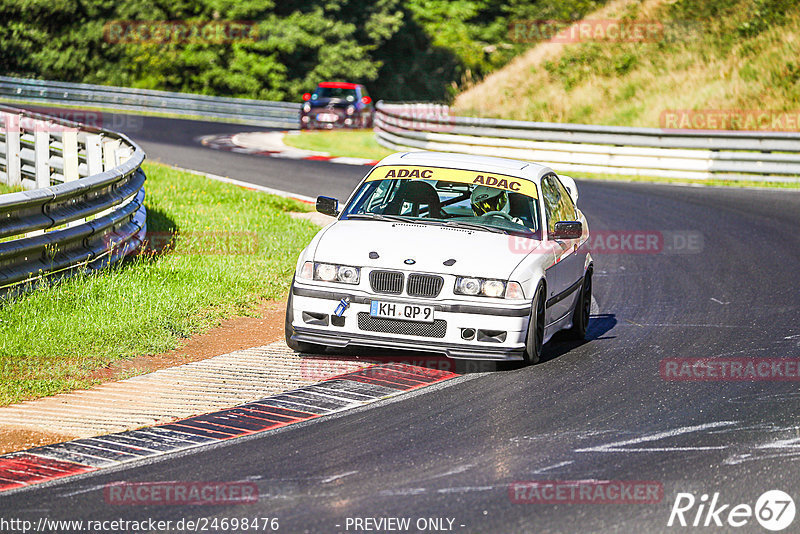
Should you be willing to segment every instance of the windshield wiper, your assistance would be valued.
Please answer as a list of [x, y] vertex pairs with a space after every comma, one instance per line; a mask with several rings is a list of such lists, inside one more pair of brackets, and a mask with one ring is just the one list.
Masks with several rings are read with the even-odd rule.
[[506, 234], [507, 231], [496, 227], [463, 221], [448, 220], [443, 222], [444, 226], [461, 227], [471, 229], [486, 231], [497, 233]]
[[380, 220], [385, 221], [407, 223], [419, 223], [418, 221], [404, 217], [400, 216], [392, 215], [388, 215], [373, 213], [359, 213], [347, 215], [347, 218]]
[[405, 223], [427, 225], [459, 227], [496, 233], [506, 234], [507, 231], [499, 228], [463, 221], [427, 219], [418, 219], [394, 215], [388, 215], [373, 213], [358, 213], [356, 214], [347, 215], [347, 219], [366, 219]]

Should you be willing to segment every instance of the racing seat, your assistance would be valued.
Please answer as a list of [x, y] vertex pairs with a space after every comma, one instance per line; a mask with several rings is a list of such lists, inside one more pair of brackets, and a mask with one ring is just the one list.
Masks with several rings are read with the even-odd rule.
[[428, 206], [428, 218], [441, 218], [441, 205], [438, 194], [433, 186], [425, 182], [419, 181], [410, 181], [405, 186], [401, 194], [398, 194], [390, 203], [385, 213], [399, 214], [405, 202], [412, 204], [410, 216], [419, 218], [420, 206]]

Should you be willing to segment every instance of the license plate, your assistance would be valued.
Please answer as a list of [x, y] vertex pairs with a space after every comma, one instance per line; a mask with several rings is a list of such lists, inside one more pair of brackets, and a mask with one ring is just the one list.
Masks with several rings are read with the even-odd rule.
[[338, 116], [334, 114], [325, 113], [321, 113], [316, 115], [316, 117], [318, 121], [323, 122], [335, 122], [338, 120]]
[[421, 305], [371, 301], [370, 316], [378, 318], [384, 318], [433, 323], [434, 319], [434, 307]]

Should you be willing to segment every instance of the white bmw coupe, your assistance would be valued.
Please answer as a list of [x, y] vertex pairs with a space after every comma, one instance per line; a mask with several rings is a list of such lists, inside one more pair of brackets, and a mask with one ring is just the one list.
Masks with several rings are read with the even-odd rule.
[[568, 330], [573, 337], [584, 339], [590, 314], [593, 264], [588, 249], [588, 224], [576, 204], [579, 195], [574, 180], [537, 164], [507, 159], [429, 152], [391, 154], [369, 171], [340, 212], [336, 198], [318, 197], [316, 210], [338, 218], [319, 232], [299, 256], [287, 306], [285, 332], [287, 345], [298, 352], [318, 352], [328, 347], [362, 346], [441, 352], [451, 358], [538, 361], [543, 346], [558, 330]]

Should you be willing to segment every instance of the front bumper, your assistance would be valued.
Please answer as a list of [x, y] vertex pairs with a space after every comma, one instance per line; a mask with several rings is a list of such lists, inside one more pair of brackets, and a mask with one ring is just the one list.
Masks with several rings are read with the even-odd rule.
[[309, 129], [322, 129], [345, 128], [358, 128], [361, 122], [361, 117], [357, 112], [351, 115], [347, 115], [342, 113], [328, 111], [327, 113], [337, 116], [335, 121], [321, 121], [317, 119], [317, 115], [321, 113], [326, 113], [326, 110], [318, 110], [312, 109], [310, 112], [302, 113], [300, 119], [301, 123], [301, 127]]
[[[451, 358], [511, 361], [523, 359], [530, 309], [527, 303], [495, 303], [425, 300], [351, 292], [337, 288], [302, 287], [296, 284], [292, 288], [293, 319], [291, 337], [295, 341], [335, 347], [362, 346], [424, 351], [441, 353]], [[424, 304], [434, 306], [436, 322], [440, 322], [435, 330], [431, 327], [429, 334], [417, 335], [403, 330], [420, 330], [417, 323], [395, 320], [370, 320], [368, 316], [372, 299], [403, 304]], [[342, 299], [347, 299], [350, 303], [340, 319], [333, 320], [334, 310]], [[479, 330], [483, 332], [503, 332], [502, 340], [480, 336]], [[475, 330], [475, 335], [467, 341], [461, 337], [464, 328]], [[381, 325], [376, 329], [374, 323]]]

